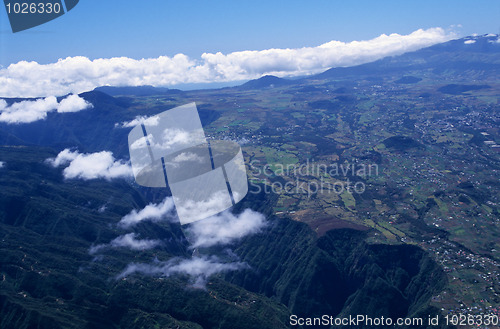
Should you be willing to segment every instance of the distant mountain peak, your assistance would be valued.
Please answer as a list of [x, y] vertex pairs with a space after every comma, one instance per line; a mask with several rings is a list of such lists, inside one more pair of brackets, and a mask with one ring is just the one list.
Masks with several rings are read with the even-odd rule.
[[240, 86], [240, 88], [247, 89], [254, 89], [271, 88], [290, 85], [295, 83], [294, 82], [294, 81], [277, 77], [272, 75], [266, 75], [262, 77], [254, 80], [251, 80]]

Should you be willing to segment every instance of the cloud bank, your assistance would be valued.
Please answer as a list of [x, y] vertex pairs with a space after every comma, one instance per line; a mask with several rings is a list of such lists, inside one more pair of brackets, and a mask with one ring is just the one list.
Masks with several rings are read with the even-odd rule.
[[54, 167], [70, 164], [63, 170], [64, 179], [70, 179], [79, 178], [84, 180], [88, 180], [102, 178], [109, 180], [116, 178], [124, 178], [133, 177], [132, 170], [130, 164], [121, 160], [115, 160], [111, 152], [105, 151], [87, 154], [82, 154], [77, 151], [72, 151], [68, 149], [65, 149], [58, 154], [56, 158], [47, 159], [46, 161]]
[[145, 239], [139, 240], [136, 233], [127, 233], [129, 234], [122, 235], [118, 237], [113, 240], [108, 244], [102, 244], [90, 247], [89, 254], [94, 254], [104, 249], [111, 248], [128, 248], [134, 250], [144, 250], [151, 249], [161, 244], [161, 240], [153, 240]]
[[5, 122], [11, 124], [29, 123], [32, 122], [45, 119], [47, 117], [47, 113], [54, 111], [61, 113], [76, 112], [87, 109], [92, 108], [93, 105], [77, 95], [73, 94], [63, 99], [58, 103], [56, 97], [52, 96], [32, 101], [23, 101], [14, 103], [9, 106], [5, 100], [0, 99], [0, 122]]
[[21, 61], [0, 70], [0, 97], [40, 97], [87, 91], [99, 86], [109, 85], [114, 86], [138, 86], [142, 85], [169, 86], [186, 83], [225, 82], [257, 78], [266, 74], [281, 76], [295, 76], [317, 73], [332, 67], [345, 67], [370, 62], [388, 56], [397, 55], [450, 40], [456, 36], [441, 28], [419, 29], [407, 35], [393, 34], [380, 36], [370, 40], [349, 42], [331, 41], [316, 47], [309, 47], [290, 49], [270, 49], [259, 51], [240, 51], [227, 54], [219, 53], [203, 53], [199, 59], [192, 59], [182, 53], [171, 57], [165, 56], [137, 60], [125, 57], [105, 58], [91, 60], [83, 56], [65, 58], [50, 64], [40, 64], [36, 62]]
[[150, 264], [140, 263], [130, 263], [125, 270], [117, 276], [117, 280], [136, 273], [148, 275], [167, 277], [178, 274], [187, 275], [190, 277], [193, 287], [204, 288], [205, 286], [206, 279], [211, 276], [218, 273], [248, 268], [248, 264], [237, 262], [225, 263], [220, 261], [218, 257], [213, 256], [211, 257], [194, 257], [190, 259], [176, 258], [163, 262], [158, 262]]

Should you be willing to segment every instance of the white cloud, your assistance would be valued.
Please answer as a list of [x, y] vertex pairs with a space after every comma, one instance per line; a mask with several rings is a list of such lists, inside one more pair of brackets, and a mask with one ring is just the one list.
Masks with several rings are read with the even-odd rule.
[[63, 171], [63, 174], [66, 179], [80, 178], [86, 180], [102, 178], [109, 180], [115, 178], [121, 178], [132, 177], [132, 170], [129, 164], [120, 160], [115, 160], [111, 152], [107, 151], [103, 151], [95, 153], [86, 154], [82, 154], [76, 151], [71, 151], [67, 149], [61, 151], [56, 158], [49, 159], [45, 160], [54, 167], [69, 164]]
[[164, 149], [170, 149], [173, 145], [184, 144], [189, 144], [194, 142], [200, 139], [205, 136], [200, 136], [202, 132], [197, 129], [192, 132], [181, 129], [172, 128], [174, 129], [164, 129], [162, 137], [162, 144], [158, 144], [155, 146]]
[[472, 39], [470, 39], [465, 41], [464, 40], [464, 44], [472, 44], [476, 43], [476, 40]]
[[56, 97], [52, 96], [32, 101], [23, 101], [14, 103], [9, 106], [5, 100], [0, 99], [0, 122], [4, 122], [12, 124], [27, 123], [45, 119], [47, 117], [47, 113], [54, 111], [61, 113], [68, 112], [75, 112], [94, 107], [93, 105], [77, 95], [69, 95], [58, 103]]
[[161, 240], [155, 240], [145, 239], [139, 240], [136, 233], [129, 233], [118, 237], [113, 240], [108, 244], [102, 244], [90, 247], [89, 254], [94, 254], [104, 249], [109, 248], [128, 248], [134, 250], [145, 250], [154, 248], [161, 244]]
[[152, 264], [136, 263], [129, 264], [125, 270], [116, 277], [119, 279], [123, 278], [135, 273], [139, 273], [149, 275], [167, 277], [178, 274], [182, 274], [190, 276], [194, 287], [200, 288], [204, 288], [206, 279], [211, 276], [218, 273], [237, 270], [244, 268], [248, 268], [247, 264], [239, 262], [223, 263], [217, 257], [213, 256], [211, 257], [194, 257], [190, 259], [175, 258], [165, 262], [157, 262]]
[[144, 116], [136, 116], [136, 118], [130, 121], [125, 121], [120, 123], [116, 123], [114, 127], [123, 128], [129, 128], [137, 126], [135, 125], [143, 124], [149, 126], [157, 126], [159, 123], [159, 117], [157, 116], [148, 117]]
[[64, 149], [63, 151], [59, 152], [59, 154], [55, 157], [57, 158], [50, 158], [45, 161], [50, 164], [54, 167], [56, 167], [70, 163], [73, 160], [79, 155], [79, 152], [75, 151], [71, 151], [70, 149]]
[[0, 168], [3, 168], [5, 164], [5, 162], [1, 161], [0, 162]]
[[155, 151], [160, 152], [174, 148], [178, 148], [189, 144], [194, 145], [203, 143], [205, 141], [205, 137], [203, 129], [196, 129], [192, 131], [176, 128], [168, 128], [163, 131], [160, 140], [157, 140], [153, 134], [149, 134], [134, 141], [129, 147], [133, 150], [139, 150], [144, 148], [148, 145]]
[[76, 112], [93, 107], [93, 105], [88, 102], [84, 99], [78, 96], [79, 95], [72, 94], [63, 99], [62, 99], [57, 108], [57, 112], [61, 113], [72, 112]]
[[194, 238], [192, 248], [202, 247], [207, 247], [216, 245], [227, 244], [250, 234], [254, 234], [260, 232], [262, 228], [266, 225], [265, 217], [260, 213], [247, 209], [240, 214], [236, 216], [227, 211], [207, 219], [195, 222], [187, 229], [188, 233], [188, 237]]
[[[238, 270], [249, 267], [246, 263], [238, 262], [237, 256], [233, 255], [233, 262], [223, 262], [216, 256], [199, 256], [188, 259], [177, 257], [164, 262], [156, 261], [152, 263], [131, 263], [118, 275], [117, 280], [135, 273], [156, 276], [168, 277], [174, 275], [189, 275], [192, 286], [203, 289], [207, 278], [217, 273]], [[250, 234], [258, 233], [266, 224], [264, 216], [257, 212], [247, 209], [242, 213], [236, 216], [228, 212], [225, 212], [213, 217], [193, 223], [187, 230], [187, 238], [193, 241], [191, 248], [206, 247], [227, 244]], [[158, 204], [149, 204], [141, 210], [133, 210], [121, 219], [118, 225], [124, 228], [128, 228], [140, 222], [147, 220], [152, 221], [171, 220], [176, 217], [174, 213], [174, 203], [172, 197], [168, 197]], [[126, 247], [136, 250], [153, 248], [161, 243], [157, 240], [137, 240], [134, 232], [121, 236], [106, 244], [94, 246], [89, 250], [90, 254], [94, 254], [105, 248], [118, 247]]]
[[190, 162], [196, 161], [201, 163], [203, 160], [203, 158], [202, 158], [196, 154], [189, 152], [182, 152], [182, 153], [176, 156], [172, 161], [176, 163], [189, 161]]
[[200, 165], [204, 163], [204, 159], [200, 156], [194, 153], [190, 152], [182, 152], [176, 156], [170, 161], [166, 162], [166, 164], [170, 167], [176, 168], [180, 168], [185, 162], [190, 162], [191, 164], [195, 162], [200, 164]]
[[13, 105], [8, 106], [6, 100], [0, 100], [0, 122], [15, 123], [28, 123], [46, 118], [48, 112], [55, 110], [57, 107], [58, 103], [55, 97], [51, 96], [44, 99], [39, 99], [35, 101], [24, 101], [12, 104]]
[[21, 61], [0, 70], [0, 95], [6, 97], [35, 97], [87, 91], [99, 86], [109, 85], [116, 86], [138, 86], [142, 85], [169, 86], [184, 83], [194, 83], [236, 81], [257, 78], [266, 74], [273, 74], [279, 76], [295, 76], [317, 73], [332, 67], [342, 67], [362, 64], [388, 56], [397, 55], [450, 40], [455, 37], [455, 33], [449, 33], [441, 28], [432, 28], [424, 30], [420, 29], [407, 35], [393, 34], [380, 36], [370, 40], [349, 42], [331, 41], [320, 46], [291, 49], [270, 49], [259, 51], [240, 51], [227, 54], [217, 53], [205, 53], [196, 61], [183, 54], [178, 54], [172, 57], [162, 56], [155, 58], [137, 60], [124, 57], [91, 60], [83, 56], [65, 58], [50, 64], [41, 64], [34, 62]]
[[[179, 197], [174, 195], [174, 199], [176, 206], [177, 213], [181, 220], [181, 223], [190, 223], [206, 217], [220, 212], [221, 210], [229, 208], [231, 205], [230, 197], [227, 191], [218, 191], [212, 194], [206, 199], [196, 201], [188, 198], [188, 196], [183, 194]], [[201, 213], [203, 216], [199, 217]]]
[[157, 204], [151, 203], [141, 210], [139, 211], [135, 210], [135, 209], [121, 219], [119, 223], [119, 226], [127, 228], [137, 224], [142, 221], [148, 220], [153, 221], [159, 221], [168, 217], [172, 217], [174, 215], [170, 215], [174, 208], [174, 203], [171, 197], [166, 197], [161, 203]]

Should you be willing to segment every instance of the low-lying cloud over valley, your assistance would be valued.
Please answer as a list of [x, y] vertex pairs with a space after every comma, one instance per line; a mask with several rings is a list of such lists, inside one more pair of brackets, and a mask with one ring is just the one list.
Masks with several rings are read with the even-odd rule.
[[103, 179], [110, 180], [116, 178], [129, 178], [133, 177], [132, 170], [129, 163], [121, 160], [116, 160], [113, 156], [112, 152], [108, 151], [103, 151], [94, 153], [84, 154], [69, 149], [65, 149], [58, 154], [56, 158], [47, 159], [46, 162], [55, 167], [66, 165], [68, 166], [63, 171], [64, 179], [80, 179], [87, 180], [103, 178]]
[[[207, 279], [214, 274], [229, 271], [233, 271], [248, 268], [247, 264], [238, 261], [238, 257], [231, 252], [231, 258], [226, 256], [221, 258], [215, 255], [200, 255], [198, 251], [192, 258], [176, 257], [163, 261], [156, 259], [150, 263], [131, 263], [118, 275], [117, 279], [136, 274], [166, 277], [174, 275], [188, 275], [192, 287], [203, 288]], [[215, 246], [225, 246], [238, 241], [243, 237], [261, 232], [267, 224], [264, 215], [246, 208], [242, 213], [236, 215], [226, 211], [210, 218], [195, 222], [185, 227], [184, 231], [192, 249]], [[138, 223], [145, 222], [178, 222], [172, 197], [167, 197], [162, 202], [149, 204], [142, 209], [138, 210], [134, 209], [126, 215], [118, 222], [117, 227], [123, 229], [133, 229]], [[139, 239], [137, 233], [128, 233], [119, 236], [108, 243], [93, 245], [89, 250], [89, 254], [94, 255], [112, 248], [126, 248], [139, 251], [163, 246], [162, 240], [156, 239]]]
[[228, 211], [226, 211], [210, 218], [193, 223], [187, 230], [189, 237], [193, 239], [192, 246], [194, 248], [228, 244], [238, 240], [248, 235], [258, 233], [265, 227], [266, 223], [264, 215], [247, 208], [242, 214], [235, 215]]
[[123, 228], [129, 228], [143, 221], [151, 221], [172, 220], [176, 217], [173, 212], [174, 208], [174, 203], [172, 197], [166, 197], [162, 202], [157, 204], [151, 203], [144, 208], [140, 210], [133, 210], [128, 214], [121, 219], [118, 225]]
[[57, 101], [56, 97], [52, 96], [35, 100], [30, 100], [18, 102], [8, 105], [6, 101], [0, 98], [0, 122], [12, 124], [30, 123], [36, 121], [45, 119], [47, 117], [47, 113], [55, 111], [59, 113], [77, 112], [83, 110], [93, 108], [93, 105], [77, 95], [72, 94], [66, 97], [59, 102]]
[[214, 256], [208, 257], [202, 256], [204, 257], [194, 257], [189, 259], [181, 258], [174, 258], [164, 262], [157, 261], [150, 264], [140, 263], [131, 263], [116, 277], [119, 279], [126, 277], [135, 273], [154, 276], [167, 277], [174, 275], [187, 275], [190, 277], [192, 286], [198, 288], [204, 288], [206, 279], [211, 276], [218, 273], [243, 269], [250, 267], [246, 263], [238, 262], [233, 262], [227, 263], [223, 262], [218, 258]]
[[139, 239], [137, 233], [127, 233], [129, 234], [122, 235], [118, 237], [113, 240], [108, 244], [101, 244], [93, 246], [89, 249], [89, 254], [94, 254], [102, 250], [113, 248], [128, 248], [134, 250], [142, 250], [151, 249], [161, 244], [161, 240]]

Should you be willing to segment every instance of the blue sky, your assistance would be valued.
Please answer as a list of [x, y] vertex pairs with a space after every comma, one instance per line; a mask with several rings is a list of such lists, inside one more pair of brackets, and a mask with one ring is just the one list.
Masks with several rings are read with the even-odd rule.
[[453, 25], [462, 25], [455, 30], [461, 35], [500, 33], [500, 0], [462, 1], [458, 0], [432, 1], [393, 0], [389, 1], [344, 1], [330, 0], [298, 1], [294, 0], [282, 1], [194, 1], [189, 0], [177, 1], [154, 0], [140, 1], [106, 0], [80, 0], [78, 6], [62, 17], [33, 29], [13, 34], [10, 29], [4, 7], [0, 11], [0, 65], [6, 66], [21, 60], [34, 60], [42, 64], [54, 62], [59, 58], [81, 55], [91, 59], [124, 56], [137, 59], [182, 53], [192, 57], [198, 57], [205, 52], [214, 53], [218, 51], [225, 53], [244, 50], [260, 50], [272, 48], [295, 48], [318, 45], [333, 40], [346, 41], [372, 39], [384, 33], [408, 34], [420, 28], [441, 27], [446, 29]]

